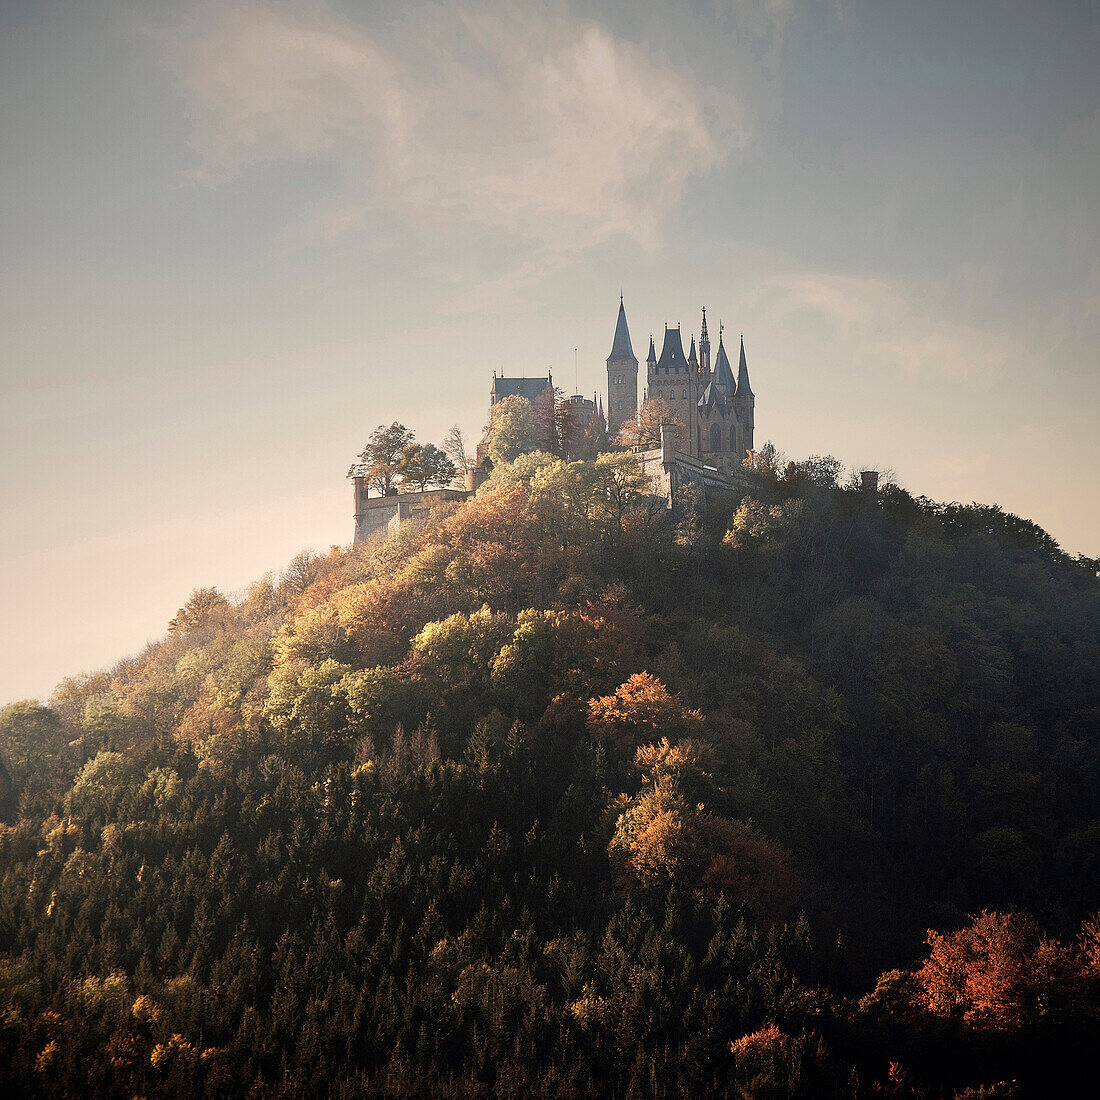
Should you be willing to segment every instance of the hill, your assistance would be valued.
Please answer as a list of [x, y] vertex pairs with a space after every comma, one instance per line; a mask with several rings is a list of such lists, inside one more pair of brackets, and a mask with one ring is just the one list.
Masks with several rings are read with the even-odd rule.
[[63, 681], [48, 704], [18, 703], [0, 713], [0, 1078], [21, 1094], [48, 1096], [866, 1096], [1062, 1095], [1090, 1065], [1100, 1019], [1100, 611], [1096, 560], [1070, 559], [1041, 528], [993, 507], [936, 504], [891, 485], [874, 494], [838, 482], [833, 460], [756, 464], [751, 496], [706, 509], [655, 507], [626, 455], [568, 464], [537, 453], [498, 468], [476, 499], [366, 545], [297, 559], [281, 578], [261, 580], [238, 605], [199, 589], [171, 622], [167, 639], [108, 672]]

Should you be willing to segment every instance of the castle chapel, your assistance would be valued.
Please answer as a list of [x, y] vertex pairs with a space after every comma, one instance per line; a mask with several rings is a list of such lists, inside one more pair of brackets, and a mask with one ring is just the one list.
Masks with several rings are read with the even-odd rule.
[[[739, 471], [746, 452], [753, 448], [755, 398], [750, 386], [743, 337], [740, 343], [738, 371], [735, 378], [720, 328], [718, 349], [713, 364], [705, 308], [697, 347], [692, 333], [689, 353], [685, 356], [680, 327], [665, 327], [661, 354], [657, 357], [654, 340], [650, 337], [644, 396], [665, 401], [686, 430], [686, 453], [727, 473]], [[608, 430], [613, 439], [625, 422], [638, 416], [638, 362], [632, 348], [622, 297], [611, 352], [606, 361], [608, 376]]]

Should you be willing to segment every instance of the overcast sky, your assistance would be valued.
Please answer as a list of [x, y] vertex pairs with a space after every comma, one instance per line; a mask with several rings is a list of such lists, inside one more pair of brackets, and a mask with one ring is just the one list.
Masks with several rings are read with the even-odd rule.
[[491, 372], [545, 373], [572, 391], [575, 348], [580, 391], [602, 390], [621, 286], [637, 353], [666, 322], [697, 330], [700, 307], [744, 340], [757, 401], [757, 442], [770, 439], [791, 457], [831, 453], [850, 466], [890, 469], [909, 490], [943, 500], [995, 502], [1044, 526], [1070, 551], [1100, 554], [1097, 421], [1100, 369], [1100, 4], [993, 0], [870, 0], [664, 3], [372, 2], [142, 3], [0, 2], [0, 498], [0, 701], [48, 693], [62, 675], [108, 666], [156, 637], [196, 585], [237, 591], [302, 550], [349, 542], [353, 528], [346, 470], [377, 423], [399, 419], [433, 442], [454, 422], [477, 438], [485, 418]]

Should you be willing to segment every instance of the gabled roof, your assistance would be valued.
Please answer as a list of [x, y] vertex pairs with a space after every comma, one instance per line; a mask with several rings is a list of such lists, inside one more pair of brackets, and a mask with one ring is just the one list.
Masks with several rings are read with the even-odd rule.
[[611, 353], [608, 357], [608, 362], [625, 360], [637, 363], [631, 344], [623, 301], [621, 299]]
[[727, 396], [732, 397], [736, 391], [736, 385], [729, 360], [721, 338], [714, 366], [713, 377], [714, 382], [725, 390]]
[[740, 355], [737, 385], [737, 394], [740, 396], [753, 396], [749, 381], [748, 371], [742, 334], [740, 349]]
[[491, 391], [491, 403], [495, 403], [509, 396], [519, 396], [525, 398], [529, 401], [533, 401], [552, 386], [551, 378], [509, 378], [502, 376], [494, 376]]
[[687, 369], [687, 361], [684, 354], [679, 326], [670, 329], [666, 326], [665, 330], [664, 343], [658, 364], [658, 368], [680, 368]]

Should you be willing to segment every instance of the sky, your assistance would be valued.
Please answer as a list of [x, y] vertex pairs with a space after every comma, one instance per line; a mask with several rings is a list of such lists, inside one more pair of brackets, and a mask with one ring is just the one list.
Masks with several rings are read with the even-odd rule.
[[701, 0], [690, 2], [523, 3], [519, 0], [223, 2], [1, 0], [0, 26], [0, 701], [47, 696], [63, 676], [108, 667], [157, 638], [196, 586], [237, 594], [302, 551], [350, 542], [353, 498], [345, 474], [375, 425], [399, 420], [435, 443], [456, 422], [471, 440], [481, 436], [492, 372], [553, 376], [566, 391], [602, 391], [621, 289], [638, 355], [667, 322], [697, 332], [701, 308], [744, 341], [756, 399], [756, 434], [793, 458], [832, 453], [848, 467], [888, 470], [910, 491], [944, 501], [994, 503], [1043, 525], [1070, 553], [1100, 554], [1100, 432], [1100, 5], [1003, 0]]

